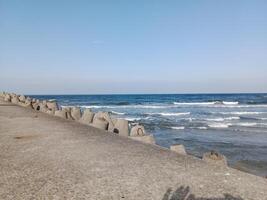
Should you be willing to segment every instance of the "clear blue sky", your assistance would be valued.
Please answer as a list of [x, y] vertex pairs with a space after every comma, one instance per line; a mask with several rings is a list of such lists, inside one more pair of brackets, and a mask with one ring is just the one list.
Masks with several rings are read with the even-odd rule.
[[267, 92], [267, 1], [226, 0], [218, 1], [213, 0], [207, 1], [203, 0], [165, 1], [139, 0], [131, 1], [126, 0], [116, 1], [110, 0], [58, 1], [0, 0], [0, 90], [5, 90], [29, 94], [96, 93], [182, 93], [259, 92]]

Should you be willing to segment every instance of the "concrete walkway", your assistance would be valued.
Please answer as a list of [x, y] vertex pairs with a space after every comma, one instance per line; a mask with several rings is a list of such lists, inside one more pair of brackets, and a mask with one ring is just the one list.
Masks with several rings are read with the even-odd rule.
[[153, 200], [162, 199], [210, 199], [248, 199], [267, 200], [267, 179], [259, 177], [232, 169], [209, 165], [198, 159], [190, 156], [182, 156], [160, 147], [142, 143], [99, 130], [76, 122], [65, 120], [39, 112], [0, 101], [0, 199], [122, 199], [129, 199], [138, 200], [149, 199]]

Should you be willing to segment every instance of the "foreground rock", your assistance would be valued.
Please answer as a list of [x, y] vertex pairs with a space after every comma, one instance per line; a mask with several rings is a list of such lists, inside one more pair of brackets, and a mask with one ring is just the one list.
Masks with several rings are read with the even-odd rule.
[[187, 155], [184, 145], [180, 144], [175, 144], [177, 145], [172, 145], [170, 146], [170, 150], [171, 150], [179, 154], [183, 155]]
[[203, 154], [203, 158], [202, 159], [206, 162], [212, 164], [223, 166], [227, 166], [227, 160], [225, 156], [215, 151], [210, 151], [212, 152], [208, 152]]

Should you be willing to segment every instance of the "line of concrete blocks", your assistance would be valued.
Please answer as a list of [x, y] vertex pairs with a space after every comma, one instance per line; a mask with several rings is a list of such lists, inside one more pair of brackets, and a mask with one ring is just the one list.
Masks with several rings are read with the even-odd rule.
[[38, 111], [66, 119], [75, 121], [92, 126], [99, 129], [118, 134], [118, 135], [132, 138], [132, 139], [151, 144], [155, 144], [155, 140], [152, 134], [147, 134], [143, 126], [138, 124], [132, 126], [127, 120], [113, 117], [107, 112], [100, 112], [94, 113], [88, 108], [83, 111], [83, 114], [79, 107], [64, 107], [62, 108], [58, 106], [56, 100], [42, 100], [23, 96], [25, 95], [17, 95], [13, 93], [6, 93], [4, 92], [0, 94], [5, 101], [13, 103], [24, 107], [28, 107]]
[[[0, 95], [5, 101], [13, 103], [24, 107], [28, 107], [33, 109], [39, 111], [59, 117], [70, 120], [74, 120], [94, 127], [100, 129], [110, 132], [119, 134], [119, 135], [128, 137], [146, 143], [155, 144], [155, 140], [153, 135], [148, 135], [145, 130], [143, 126], [138, 124], [131, 126], [127, 120], [123, 119], [119, 119], [115, 118], [106, 112], [101, 112], [93, 113], [90, 109], [86, 108], [82, 114], [80, 107], [66, 107], [60, 108], [55, 100], [45, 100], [41, 101], [37, 99], [26, 97], [23, 95], [17, 95], [13, 93], [8, 93], [2, 92]], [[212, 151], [203, 154], [202, 160], [206, 162], [211, 164], [215, 164], [221, 166], [227, 166], [227, 160], [225, 156], [214, 151]], [[179, 144], [169, 146], [171, 150], [181, 155], [187, 155], [184, 145]]]
[[145, 130], [143, 126], [138, 124], [132, 126], [127, 120], [119, 118], [116, 118], [112, 116], [107, 112], [99, 112], [95, 113], [93, 112], [88, 108], [85, 109], [82, 114], [80, 107], [65, 107], [61, 109], [63, 110], [58, 110], [55, 112], [55, 116], [56, 116], [66, 119], [74, 120], [79, 122], [85, 124], [92, 126], [99, 129], [118, 134], [118, 135], [127, 137], [130, 136], [130, 138], [141, 141], [146, 143], [155, 144], [155, 140], [153, 136], [154, 135], [148, 135]]

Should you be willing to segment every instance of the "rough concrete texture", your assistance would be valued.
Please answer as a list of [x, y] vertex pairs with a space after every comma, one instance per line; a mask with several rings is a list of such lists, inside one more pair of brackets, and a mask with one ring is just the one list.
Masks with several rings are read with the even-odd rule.
[[175, 144], [177, 145], [172, 145], [170, 146], [170, 150], [177, 152], [175, 153], [186, 155], [187, 154], [185, 149], [184, 145], [180, 144]]
[[202, 159], [203, 160], [208, 163], [213, 164], [224, 166], [227, 166], [227, 160], [225, 156], [214, 151], [212, 151], [210, 152], [204, 153]]
[[123, 119], [117, 119], [116, 124], [115, 122], [114, 128], [112, 132], [119, 134], [120, 136], [124, 136], [128, 137], [129, 135], [129, 122], [127, 120]]
[[130, 132], [130, 136], [145, 136], [146, 135], [145, 128], [143, 126], [139, 125], [136, 125], [132, 127]]
[[188, 196], [189, 194], [194, 195], [194, 199], [221, 199], [267, 200], [267, 180], [259, 177], [229, 168], [209, 164], [199, 159], [189, 156], [184, 156], [158, 146], [146, 144], [124, 137], [72, 121], [67, 120], [13, 104], [0, 102], [0, 199], [106, 199], [155, 200], [175, 199], [174, 195]]
[[150, 135], [141, 136], [137, 136], [131, 137], [129, 138], [145, 143], [152, 144], [156, 144], [154, 137], [151, 133]]
[[92, 123], [94, 117], [94, 113], [88, 108], [86, 108], [83, 113], [82, 118], [80, 120], [81, 123], [88, 124]]

